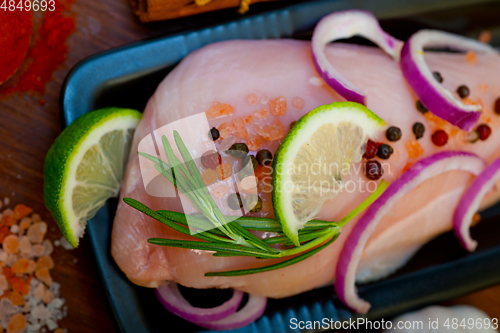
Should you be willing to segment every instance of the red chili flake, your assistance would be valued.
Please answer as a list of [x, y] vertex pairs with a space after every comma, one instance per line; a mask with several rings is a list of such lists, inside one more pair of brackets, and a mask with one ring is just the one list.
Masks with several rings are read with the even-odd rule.
[[437, 130], [432, 136], [432, 142], [437, 146], [444, 146], [448, 141], [448, 134], [443, 130]]
[[480, 140], [484, 141], [485, 140], [489, 137], [491, 133], [491, 129], [488, 125], [484, 124], [482, 124], [477, 127], [477, 132]]
[[[75, 30], [74, 14], [66, 15], [66, 12], [70, 10], [74, 0], [60, 1], [62, 0], [55, 0], [54, 11], [45, 11], [42, 22], [34, 41], [34, 45], [29, 49], [26, 57], [29, 61], [25, 69], [15, 81], [4, 88], [0, 92], [6, 95], [19, 91], [32, 91], [40, 93], [44, 92], [45, 86], [52, 78], [53, 73], [59, 66], [64, 64], [68, 50], [67, 39]], [[9, 11], [7, 15], [12, 14]]]

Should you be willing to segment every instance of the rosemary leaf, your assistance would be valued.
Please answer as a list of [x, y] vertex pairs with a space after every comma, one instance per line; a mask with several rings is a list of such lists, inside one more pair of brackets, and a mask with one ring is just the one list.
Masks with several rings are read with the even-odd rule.
[[133, 208], [158, 221], [177, 231], [187, 235], [191, 235], [198, 238], [209, 241], [214, 241], [227, 242], [228, 240], [218, 236], [212, 235], [207, 235], [203, 233], [192, 234], [187, 227], [179, 225], [162, 216], [162, 215], [157, 213], [153, 210], [136, 200], [131, 198], [123, 198], [123, 201]]
[[182, 248], [194, 249], [210, 251], [219, 251], [237, 253], [240, 255], [247, 255], [264, 257], [271, 258], [276, 258], [279, 256], [276, 254], [271, 254], [259, 249], [245, 247], [241, 245], [236, 245], [228, 243], [223, 244], [206, 242], [192, 241], [179, 240], [158, 238], [152, 238], [148, 239], [149, 243], [158, 245]]
[[257, 268], [249, 269], [238, 270], [218, 272], [208, 272], [204, 275], [208, 277], [223, 276], [238, 276], [254, 274], [278, 269], [293, 265], [308, 258], [317, 253], [332, 243], [336, 240], [339, 234], [335, 234], [329, 241], [324, 244], [319, 246], [312, 250], [276, 264], [271, 265]]

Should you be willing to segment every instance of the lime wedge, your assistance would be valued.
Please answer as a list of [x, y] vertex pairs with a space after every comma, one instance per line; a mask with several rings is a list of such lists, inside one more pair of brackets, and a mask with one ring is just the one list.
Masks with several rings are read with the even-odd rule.
[[277, 151], [273, 164], [274, 175], [273, 180], [273, 203], [275, 216], [280, 222], [285, 233], [295, 244], [299, 246], [298, 231], [317, 214], [326, 200], [335, 198], [344, 187], [345, 181], [351, 170], [351, 164], [361, 161], [363, 153], [363, 147], [369, 139], [373, 139], [381, 133], [386, 126], [385, 122], [363, 105], [351, 102], [338, 102], [318, 107], [302, 117], [286, 136]]
[[140, 112], [135, 110], [118, 108], [106, 108], [90, 112], [78, 118], [60, 134], [51, 147], [47, 154], [44, 167], [44, 199], [47, 206], [66, 239], [73, 247], [77, 247], [79, 239], [83, 234], [86, 224], [105, 203], [108, 198], [118, 195], [134, 131], [142, 116]]

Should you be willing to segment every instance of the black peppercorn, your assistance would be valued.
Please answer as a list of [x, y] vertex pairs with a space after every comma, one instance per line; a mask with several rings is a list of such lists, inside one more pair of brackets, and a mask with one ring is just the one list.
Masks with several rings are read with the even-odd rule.
[[443, 81], [443, 79], [440, 73], [436, 71], [437, 72], [433, 72], [433, 75], [436, 80], [440, 83], [444, 82]]
[[416, 122], [413, 126], [412, 131], [413, 129], [413, 133], [414, 133], [417, 140], [423, 137], [425, 131], [425, 127], [422, 123]]
[[254, 194], [249, 194], [246, 199], [244, 205], [246, 210], [253, 213], [257, 213], [261, 211], [262, 209], [262, 200], [258, 195]]
[[494, 106], [494, 111], [495, 113], [500, 115], [500, 97], [496, 99]]
[[428, 112], [428, 109], [423, 106], [423, 104], [419, 101], [421, 100], [417, 100], [416, 105], [417, 110], [423, 114], [424, 114]]
[[245, 168], [250, 161], [252, 164], [253, 169], [254, 171], [257, 167], [259, 163], [256, 158], [252, 155], [246, 155], [242, 160], [241, 164], [242, 168]]
[[242, 208], [243, 206], [242, 200], [240, 194], [238, 193], [233, 193], [228, 196], [227, 203], [230, 209], [231, 208], [233, 210], [237, 210]]
[[463, 85], [459, 87], [458, 86], [457, 92], [460, 97], [463, 98], [467, 97], [470, 93], [469, 88], [467, 86]]
[[208, 134], [209, 138], [213, 141], [216, 141], [220, 136], [220, 132], [219, 134], [218, 128], [217, 130], [214, 126], [212, 129], [211, 128]]
[[382, 159], [387, 159], [392, 155], [394, 151], [392, 147], [386, 144], [382, 144], [378, 146], [377, 156]]
[[367, 178], [371, 180], [378, 180], [383, 174], [383, 169], [381, 165], [378, 161], [374, 160], [370, 160], [365, 163], [364, 173]]
[[256, 156], [258, 163], [263, 166], [267, 166], [271, 164], [272, 160], [273, 157], [271, 152], [269, 150], [263, 149], [259, 151]]
[[247, 155], [249, 151], [248, 146], [244, 143], [234, 143], [226, 152], [226, 153], [235, 158], [242, 159]]
[[393, 142], [397, 141], [401, 138], [402, 134], [401, 129], [397, 127], [393, 126], [392, 126], [388, 128], [386, 132], [386, 136], [388, 140]]

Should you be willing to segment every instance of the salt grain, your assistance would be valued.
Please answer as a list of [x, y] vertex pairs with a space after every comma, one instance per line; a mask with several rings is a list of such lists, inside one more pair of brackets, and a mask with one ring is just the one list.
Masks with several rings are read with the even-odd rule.
[[45, 247], [40, 244], [35, 244], [31, 246], [31, 251], [33, 256], [38, 257], [43, 256], [45, 252]]
[[49, 256], [53, 251], [53, 246], [50, 240], [46, 239], [42, 242], [42, 246], [43, 245], [45, 250], [44, 254], [45, 256]]
[[7, 197], [5, 197], [3, 202], [5, 206], [8, 206], [10, 203], [10, 199]]
[[0, 249], [0, 261], [5, 261], [7, 258], [7, 253]]
[[41, 325], [39, 324], [31, 324], [33, 325], [28, 325], [27, 328], [27, 332], [30, 333], [39, 332], [41, 328]]
[[54, 246], [60, 246], [61, 245], [59, 240], [55, 240], [54, 242]]
[[31, 314], [35, 320], [36, 319], [45, 320], [50, 318], [52, 314], [51, 313], [43, 304], [38, 304], [33, 310], [32, 308]]
[[32, 254], [32, 247], [28, 237], [26, 236], [21, 236], [20, 239], [19, 243], [19, 247], [20, 253], [22, 257], [30, 257]]
[[48, 329], [52, 331], [58, 328], [58, 327], [57, 323], [50, 319], [48, 319], [44, 322], [46, 323]]
[[45, 287], [43, 283], [41, 283], [35, 288], [34, 292], [33, 297], [40, 300], [43, 298], [45, 291]]
[[0, 292], [3, 293], [7, 288], [8, 290], [8, 283], [6, 278], [5, 275], [1, 274], [0, 277]]
[[45, 222], [41, 221], [42, 222], [36, 222], [28, 228], [27, 236], [32, 243], [41, 243], [47, 231], [47, 225]]
[[5, 264], [9, 267], [13, 265], [19, 258], [19, 256], [15, 254], [8, 254], [6, 261], [5, 259]]
[[13, 233], [18, 233], [19, 229], [19, 226], [16, 224], [15, 224], [10, 227], [10, 231]]

